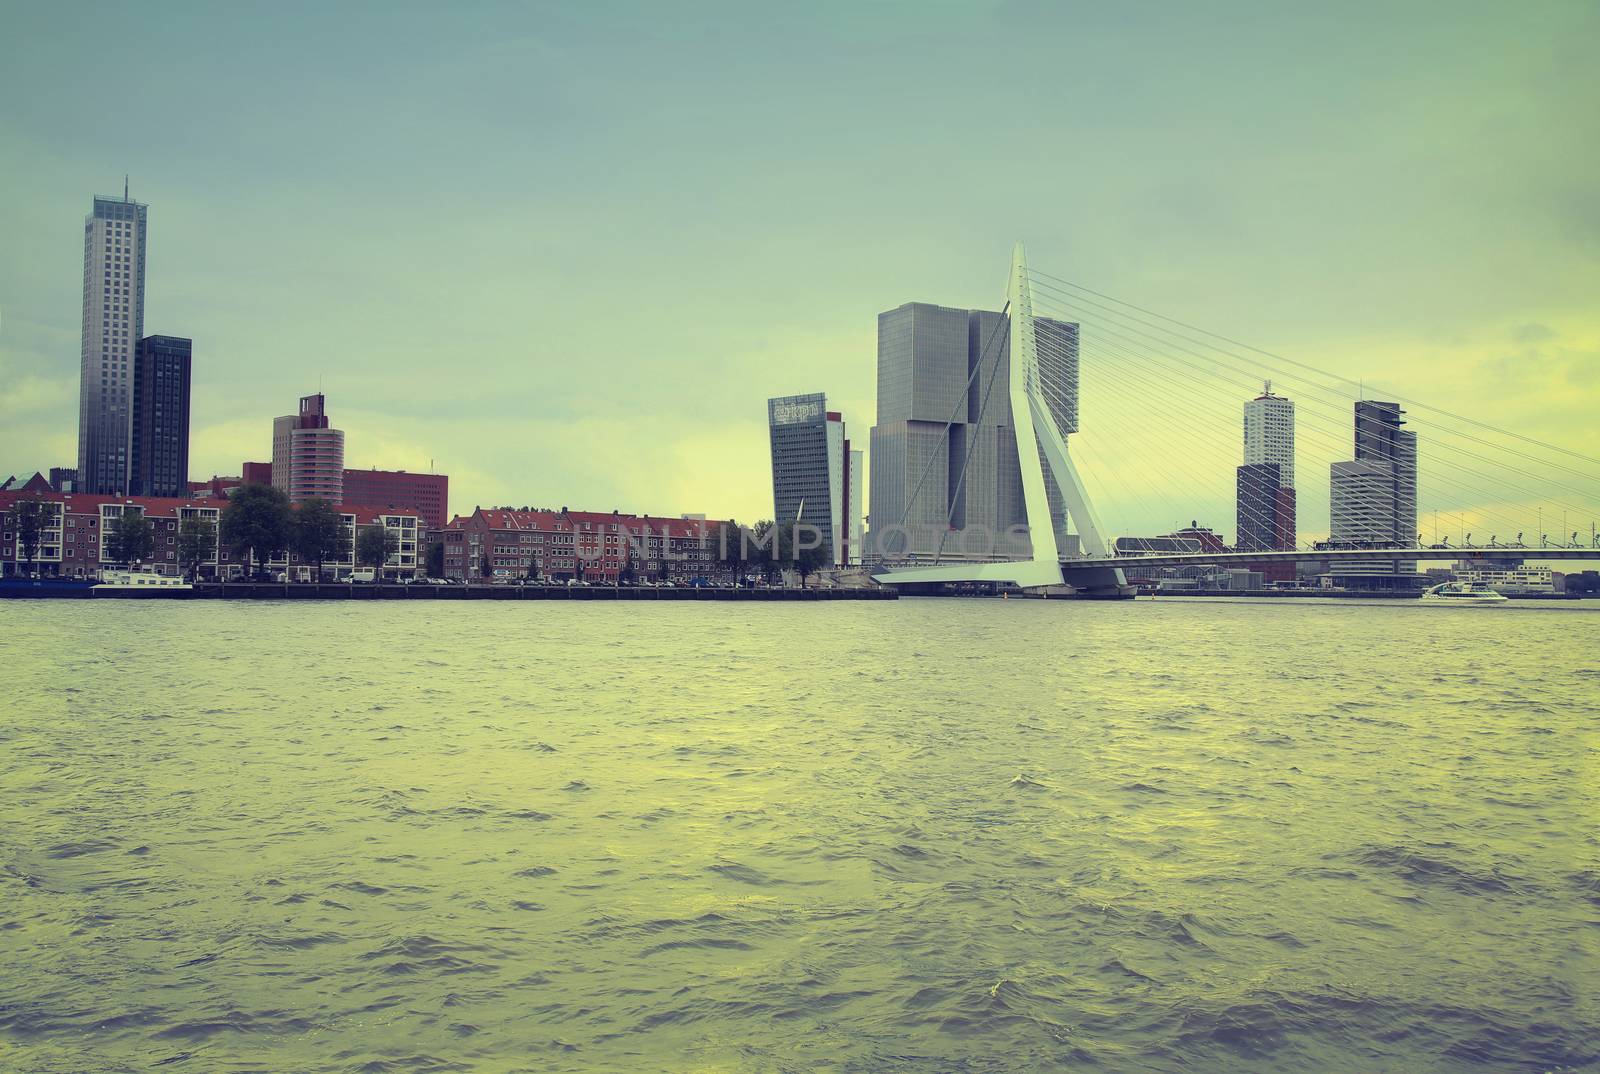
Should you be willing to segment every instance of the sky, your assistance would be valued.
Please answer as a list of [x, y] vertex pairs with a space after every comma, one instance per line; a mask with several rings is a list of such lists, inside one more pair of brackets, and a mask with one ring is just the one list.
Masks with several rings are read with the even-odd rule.
[[[0, 474], [75, 464], [84, 216], [94, 195], [120, 193], [124, 174], [150, 212], [145, 331], [194, 338], [191, 477], [238, 474], [240, 461], [269, 459], [272, 418], [320, 387], [346, 440], [347, 465], [448, 472], [453, 512], [502, 503], [755, 519], [772, 514], [765, 399], [823, 390], [863, 445], [874, 418], [876, 313], [908, 301], [999, 308], [1013, 241], [1024, 239], [1035, 268], [1362, 382], [1600, 457], [1600, 6], [1592, 3], [1101, 4], [880, 2], [831, 4], [38, 4], [0, 3]], [[1107, 510], [1133, 527], [1166, 525], [1184, 505], [1137, 506], [1138, 464], [1103, 482]], [[1100, 431], [1105, 451], [1138, 432], [1136, 414]]]

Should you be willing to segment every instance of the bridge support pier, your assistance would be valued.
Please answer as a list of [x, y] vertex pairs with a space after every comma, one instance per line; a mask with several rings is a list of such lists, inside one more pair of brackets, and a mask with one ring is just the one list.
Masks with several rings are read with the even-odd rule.
[[1136, 593], [1136, 587], [1128, 584], [1121, 568], [1108, 566], [1093, 566], [1075, 567], [1064, 563], [1061, 569], [1064, 582], [1076, 591], [1075, 596], [1080, 599], [1132, 599]]

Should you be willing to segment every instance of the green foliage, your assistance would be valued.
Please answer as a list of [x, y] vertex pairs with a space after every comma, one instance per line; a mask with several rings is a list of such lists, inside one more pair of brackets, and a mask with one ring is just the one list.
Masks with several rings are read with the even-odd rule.
[[214, 557], [217, 543], [217, 526], [210, 519], [202, 517], [188, 517], [181, 522], [177, 540], [177, 553], [181, 570], [186, 574], [197, 577], [199, 566]]
[[342, 517], [326, 499], [313, 497], [305, 499], [294, 512], [290, 546], [303, 562], [315, 563], [319, 580], [326, 560], [343, 560], [349, 554], [349, 540]]
[[113, 520], [107, 546], [108, 553], [114, 562], [125, 565], [150, 559], [153, 555], [155, 538], [153, 525], [141, 514], [132, 511], [128, 511]]
[[619, 584], [625, 583], [630, 584], [638, 580], [638, 557], [636, 547], [631, 539], [624, 535], [624, 539], [626, 550], [624, 562], [619, 572], [618, 579]]
[[221, 516], [220, 539], [228, 550], [241, 559], [248, 557], [258, 566], [287, 549], [293, 530], [293, 516], [286, 494], [270, 485], [251, 483], [242, 486], [233, 492]]
[[719, 523], [714, 539], [715, 543], [714, 554], [719, 565], [730, 572], [732, 580], [737, 583], [744, 573], [752, 554], [751, 546], [746, 530], [735, 521]]
[[30, 496], [17, 501], [11, 510], [9, 524], [16, 533], [19, 551], [30, 570], [37, 554], [41, 538], [47, 519], [47, 508], [45, 502], [36, 496]]
[[489, 578], [493, 577], [493, 567], [489, 556], [486, 552], [481, 558], [480, 567], [480, 575], [484, 578]]
[[358, 563], [364, 566], [370, 566], [380, 573], [389, 558], [398, 548], [398, 539], [394, 532], [381, 524], [362, 526], [357, 538], [355, 552]]

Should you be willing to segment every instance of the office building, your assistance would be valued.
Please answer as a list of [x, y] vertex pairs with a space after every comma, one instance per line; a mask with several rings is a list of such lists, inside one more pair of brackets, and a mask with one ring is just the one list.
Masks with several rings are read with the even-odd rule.
[[129, 494], [135, 496], [180, 497], [189, 495], [188, 474], [192, 340], [180, 337], [150, 336], [140, 340], [136, 348], [133, 387], [132, 435]]
[[147, 229], [147, 206], [127, 200], [126, 193], [122, 199], [95, 196], [91, 213], [85, 220], [79, 417], [78, 488], [94, 494], [126, 493], [131, 480], [134, 371], [137, 341], [144, 336], [144, 293]]
[[317, 496], [337, 504], [343, 501], [344, 453], [344, 433], [331, 427], [325, 406], [325, 397], [319, 393], [300, 398], [299, 413], [275, 418], [271, 478], [273, 485], [286, 493], [293, 503]]
[[370, 469], [344, 469], [343, 474], [343, 501], [372, 507], [415, 509], [431, 529], [442, 529], [448, 521], [448, 475], [426, 474]]
[[768, 399], [768, 409], [775, 521], [786, 526], [801, 522], [822, 534], [828, 562], [837, 567], [861, 562], [861, 473], [863, 452], [852, 449], [841, 413], [828, 410], [824, 393]]
[[241, 472], [241, 483], [247, 483], [272, 484], [272, 462], [247, 462], [242, 463]]
[[71, 492], [78, 491], [78, 470], [74, 467], [50, 467], [48, 482], [51, 489], [57, 492]]
[[[878, 421], [871, 431], [871, 541], [875, 555], [924, 557], [935, 553], [954, 560], [1013, 558], [1029, 554], [1026, 511], [1009, 394], [1009, 319], [996, 312], [910, 303], [878, 315]], [[1042, 393], [1048, 409], [1063, 436], [1078, 430], [1078, 325], [1038, 317], [1034, 320]], [[1046, 466], [1045, 481], [1052, 521], [1061, 553], [1072, 550], [1063, 498]]]
[[[1417, 542], [1417, 434], [1403, 428], [1403, 409], [1394, 402], [1359, 401], [1355, 405], [1355, 459], [1330, 465], [1331, 542], [1337, 547], [1410, 547]], [[1374, 560], [1340, 564], [1336, 574], [1356, 577], [1411, 576], [1416, 574], [1416, 561]]]
[[1243, 439], [1243, 463], [1236, 472], [1236, 547], [1241, 551], [1292, 550], [1296, 545], [1296, 497], [1294, 481], [1294, 403], [1273, 393], [1268, 380], [1260, 396], [1244, 404]]

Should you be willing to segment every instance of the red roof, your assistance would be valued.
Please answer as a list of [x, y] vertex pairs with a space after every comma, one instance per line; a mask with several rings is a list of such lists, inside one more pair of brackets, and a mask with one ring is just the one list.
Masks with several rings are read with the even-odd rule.
[[470, 516], [457, 516], [444, 528], [458, 530], [479, 519], [487, 529], [502, 531], [558, 532], [616, 532], [615, 527], [620, 526], [638, 536], [647, 528], [651, 534], [685, 538], [696, 538], [714, 534], [721, 521], [576, 511], [562, 512], [479, 508]]

